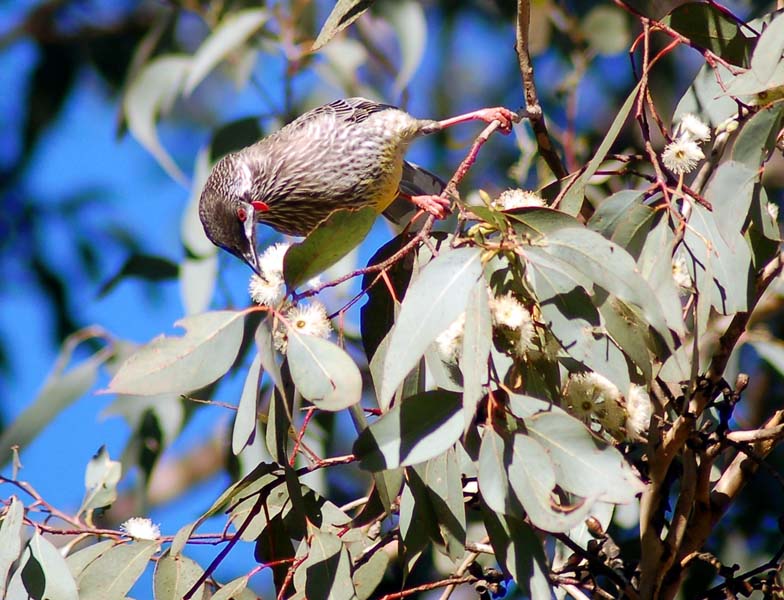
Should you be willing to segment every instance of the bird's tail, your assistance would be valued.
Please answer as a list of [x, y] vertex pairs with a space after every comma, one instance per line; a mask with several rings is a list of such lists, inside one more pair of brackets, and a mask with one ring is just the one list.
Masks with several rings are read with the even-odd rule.
[[[416, 164], [404, 161], [400, 189], [401, 193], [409, 196], [426, 195], [440, 195], [446, 186], [446, 182], [436, 175]], [[407, 199], [399, 195], [382, 214], [395, 225], [402, 228], [407, 225], [418, 209]], [[420, 223], [424, 223], [424, 219], [421, 219]]]

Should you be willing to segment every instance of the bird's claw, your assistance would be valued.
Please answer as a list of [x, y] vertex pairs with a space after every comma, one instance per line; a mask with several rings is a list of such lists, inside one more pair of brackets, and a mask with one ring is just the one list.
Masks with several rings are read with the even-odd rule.
[[409, 198], [411, 202], [421, 209], [433, 215], [437, 218], [442, 219], [446, 217], [449, 211], [451, 204], [450, 200], [438, 195], [416, 195]]
[[512, 131], [512, 124], [519, 121], [519, 116], [513, 111], [504, 107], [494, 107], [492, 108], [483, 109], [478, 115], [480, 119], [488, 123], [492, 123], [496, 120], [499, 124], [499, 130], [506, 135]]

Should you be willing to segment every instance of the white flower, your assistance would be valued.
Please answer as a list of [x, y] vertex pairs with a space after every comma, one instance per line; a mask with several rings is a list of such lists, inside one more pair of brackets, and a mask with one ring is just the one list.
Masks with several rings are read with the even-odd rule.
[[545, 207], [545, 201], [539, 195], [534, 192], [520, 189], [510, 189], [501, 193], [493, 202], [494, 207], [500, 210], [508, 210], [529, 207]]
[[[327, 338], [332, 330], [325, 306], [317, 301], [307, 304], [300, 304], [291, 308], [286, 312], [285, 317], [289, 328], [296, 330], [299, 334]], [[277, 329], [273, 336], [275, 345], [278, 350], [285, 354], [287, 347], [288, 336], [286, 329]]]
[[250, 279], [249, 286], [249, 293], [252, 300], [257, 304], [271, 306], [275, 305], [282, 300], [285, 295], [285, 286], [282, 278], [276, 277], [271, 277], [263, 278], [257, 274], [253, 274]]
[[492, 315], [493, 323], [498, 326], [507, 327], [511, 329], [518, 329], [531, 321], [531, 314], [510, 292], [504, 295], [492, 297], [489, 302]]
[[437, 337], [435, 341], [438, 352], [441, 358], [447, 363], [454, 362], [460, 357], [462, 350], [463, 337], [465, 325], [465, 313], [462, 313], [450, 326]]
[[510, 293], [501, 296], [491, 297], [489, 303], [493, 322], [496, 327], [502, 329], [504, 335], [511, 343], [511, 351], [515, 356], [524, 357], [527, 351], [533, 347], [536, 333], [533, 318], [529, 310]]
[[699, 142], [708, 141], [711, 137], [711, 131], [710, 127], [694, 114], [688, 113], [681, 118], [676, 130], [676, 134], [680, 137], [693, 140]]
[[688, 290], [692, 288], [692, 280], [688, 268], [686, 258], [683, 252], [677, 252], [673, 258], [672, 263], [672, 273], [675, 283], [681, 288]]
[[680, 175], [691, 172], [696, 166], [698, 162], [705, 158], [704, 154], [697, 143], [686, 136], [682, 136], [666, 146], [661, 156], [666, 168], [676, 175]]
[[779, 211], [779, 206], [772, 202], [767, 202], [766, 209], [769, 215], [774, 221], [778, 221]]
[[626, 430], [629, 437], [634, 440], [644, 440], [643, 435], [648, 429], [653, 410], [651, 399], [646, 389], [636, 384], [632, 384], [626, 399], [626, 409], [627, 413], [626, 424]]
[[566, 385], [565, 396], [567, 407], [573, 414], [587, 422], [594, 418], [610, 432], [618, 432], [623, 425], [626, 417], [620, 392], [616, 386], [605, 377], [594, 372], [571, 375]]
[[138, 540], [156, 540], [161, 536], [159, 526], [153, 523], [150, 519], [141, 517], [132, 517], [120, 525], [120, 530], [127, 535]]
[[282, 279], [283, 271], [283, 264], [285, 253], [290, 248], [290, 243], [276, 243], [265, 250], [259, 257], [259, 268], [263, 275], [269, 278], [276, 276]]
[[267, 248], [259, 257], [259, 268], [261, 275], [252, 274], [249, 284], [249, 293], [252, 300], [258, 304], [272, 306], [280, 302], [285, 294], [285, 285], [283, 277], [283, 262], [285, 254], [291, 244], [287, 243], [277, 243]]

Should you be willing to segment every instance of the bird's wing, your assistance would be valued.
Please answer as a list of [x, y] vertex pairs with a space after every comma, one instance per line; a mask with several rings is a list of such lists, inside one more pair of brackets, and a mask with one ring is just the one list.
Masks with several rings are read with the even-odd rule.
[[371, 114], [389, 109], [396, 109], [395, 106], [380, 103], [360, 97], [351, 97], [353, 98], [339, 99], [311, 110], [305, 113], [292, 122], [289, 126], [293, 128], [300, 126], [318, 117], [330, 114], [336, 116], [339, 120], [358, 123], [367, 119]]
[[[430, 195], [441, 195], [447, 183], [438, 176], [416, 164], [404, 161], [401, 181], [399, 186], [401, 191], [405, 196]], [[419, 209], [403, 196], [399, 195], [382, 214], [395, 225], [398, 230], [409, 223], [411, 219]], [[420, 229], [425, 219], [421, 219], [414, 225], [413, 230]]]

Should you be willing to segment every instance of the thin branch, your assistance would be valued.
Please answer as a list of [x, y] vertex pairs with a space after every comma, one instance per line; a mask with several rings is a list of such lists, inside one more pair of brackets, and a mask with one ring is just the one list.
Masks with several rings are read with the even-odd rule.
[[516, 48], [526, 104], [532, 128], [535, 135], [539, 152], [556, 178], [561, 179], [568, 174], [555, 150], [547, 129], [542, 109], [538, 99], [534, 78], [534, 70], [528, 46], [528, 42], [530, 23], [530, 0], [518, 0], [517, 11]]

